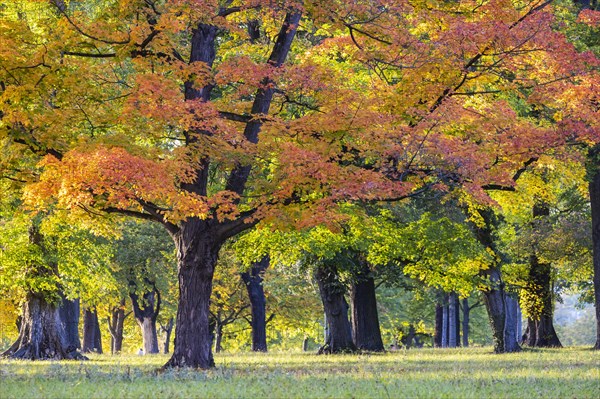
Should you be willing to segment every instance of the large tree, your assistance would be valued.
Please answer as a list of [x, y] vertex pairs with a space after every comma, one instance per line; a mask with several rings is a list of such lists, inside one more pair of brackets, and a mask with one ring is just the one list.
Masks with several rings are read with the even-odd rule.
[[172, 236], [178, 252], [179, 303], [174, 354], [166, 366], [211, 367], [209, 301], [218, 253], [225, 240], [264, 219], [302, 226], [335, 222], [338, 201], [404, 198], [423, 187], [440, 188], [439, 182], [458, 181], [475, 200], [487, 201], [480, 187], [485, 184], [508, 185], [514, 170], [535, 153], [563, 143], [565, 129], [577, 133], [566, 121], [560, 129], [539, 126], [516, 116], [503, 93], [520, 89], [521, 97], [537, 104], [571, 86], [574, 74], [583, 74], [596, 60], [588, 54], [580, 55], [553, 29], [550, 1], [533, 0], [524, 4], [470, 1], [436, 6], [399, 1], [347, 2], [293, 1], [280, 2], [196, 0], [71, 2], [52, 0], [35, 4], [35, 12], [8, 7], [2, 26], [3, 45], [1, 54], [2, 134], [14, 151], [28, 151], [44, 157], [39, 182], [30, 187], [28, 199], [33, 206], [46, 206], [40, 198], [55, 198], [61, 206], [81, 212], [114, 212], [160, 222]]

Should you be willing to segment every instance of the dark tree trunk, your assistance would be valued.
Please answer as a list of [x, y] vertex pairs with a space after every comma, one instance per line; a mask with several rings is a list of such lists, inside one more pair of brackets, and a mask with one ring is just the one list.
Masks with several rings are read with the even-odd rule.
[[435, 323], [434, 342], [434, 346], [440, 348], [442, 347], [443, 333], [443, 305], [439, 303], [436, 303], [435, 312]]
[[170, 344], [171, 336], [174, 324], [174, 321], [172, 317], [171, 317], [167, 323], [167, 324], [163, 326], [164, 325], [160, 324], [160, 329], [162, 333], [163, 331], [164, 336], [163, 345], [163, 353], [167, 355], [170, 351]]
[[57, 360], [71, 359], [76, 360], [83, 360], [88, 359], [79, 353], [75, 344], [73, 335], [64, 328], [68, 325], [68, 320], [63, 320], [56, 305], [47, 301], [43, 295], [29, 294], [23, 306], [23, 312], [20, 325], [19, 336], [13, 345], [0, 356], [17, 359], [38, 360], [52, 359]]
[[[529, 310], [535, 326], [535, 342], [530, 339], [528, 343], [533, 343], [533, 347], [562, 347], [553, 326], [553, 320], [554, 296], [552, 286], [552, 266], [548, 263], [541, 263], [536, 253], [533, 253], [530, 257], [530, 269], [529, 271], [527, 291], [540, 302], [532, 305]], [[549, 207], [544, 203], [536, 203], [533, 208], [534, 226], [545, 222], [550, 213]]]
[[[160, 311], [161, 299], [160, 293], [153, 283], [149, 282], [153, 289], [153, 291], [144, 292], [141, 302], [135, 292], [130, 293], [130, 297], [134, 316], [142, 332], [144, 354], [158, 354], [159, 352], [156, 324], [157, 317]], [[135, 283], [130, 282], [130, 286], [135, 286]]]
[[453, 348], [457, 348], [459, 338], [457, 334], [457, 328], [459, 328], [459, 321], [457, 317], [458, 303], [457, 297], [455, 293], [450, 293], [448, 296], [448, 347]]
[[87, 353], [94, 352], [99, 353], [103, 353], [102, 346], [101, 335], [97, 313], [96, 308], [86, 308], [84, 311], [83, 343], [82, 352]]
[[521, 349], [518, 344], [519, 337], [517, 330], [518, 304], [517, 300], [506, 294], [505, 298], [506, 314], [505, 331], [504, 335], [505, 343], [505, 352], [516, 352]]
[[266, 301], [262, 283], [264, 272], [269, 265], [269, 258], [265, 257], [259, 262], [254, 263], [249, 271], [242, 273], [241, 276], [246, 286], [250, 301], [251, 307], [252, 347], [252, 351], [267, 352], [266, 331]]
[[222, 341], [223, 327], [220, 323], [216, 323], [214, 331], [215, 338], [214, 339], [214, 352], [219, 354], [222, 350]]
[[527, 323], [527, 327], [523, 336], [522, 340], [523, 344], [532, 347], [534, 347], [537, 340], [537, 329], [536, 324], [534, 320], [530, 318], [528, 318]]
[[325, 344], [319, 351], [321, 353], [334, 353], [354, 351], [357, 350], [352, 339], [352, 331], [350, 323], [348, 319], [348, 305], [344, 297], [345, 288], [338, 278], [336, 266], [322, 266], [317, 269], [315, 273], [315, 277], [318, 283], [320, 293], [325, 312], [328, 329], [328, 340]]
[[444, 304], [442, 310], [442, 348], [447, 348], [448, 346], [449, 336], [448, 332], [449, 332], [448, 324], [449, 326], [449, 316], [447, 300], [447, 295], [445, 295], [444, 298]]
[[176, 319], [174, 351], [172, 356], [164, 367], [193, 367], [206, 369], [214, 366], [214, 362], [211, 347], [212, 340], [209, 322], [209, 308], [212, 289], [212, 281], [219, 250], [222, 244], [211, 227], [210, 222], [198, 219], [189, 219], [173, 236], [177, 250], [179, 290], [179, 301]]
[[107, 320], [111, 337], [111, 354], [115, 354], [120, 353], [122, 349], [124, 320], [129, 315], [125, 313], [125, 297], [120, 302], [119, 306], [114, 307], [111, 311], [111, 316], [107, 317]]
[[600, 145], [596, 145], [590, 152], [588, 156], [589, 162], [588, 168], [590, 171], [590, 177], [589, 190], [592, 218], [592, 231], [593, 253], [593, 266], [594, 272], [593, 279], [595, 303], [595, 307], [597, 336], [596, 343], [593, 349], [600, 350]]
[[492, 229], [496, 226], [497, 222], [493, 210], [488, 208], [479, 211], [485, 223], [483, 227], [472, 225], [473, 230], [478, 241], [485, 247], [502, 258], [502, 261], [490, 266], [489, 268], [481, 271], [480, 276], [484, 278], [488, 284], [482, 291], [484, 304], [485, 304], [489, 319], [493, 337], [495, 353], [507, 353], [521, 350], [516, 342], [505, 346], [506, 306], [505, 302], [506, 294], [504, 288], [504, 282], [502, 281], [501, 264], [505, 257], [497, 248], [494, 239]]
[[361, 262], [361, 269], [354, 277], [350, 292], [352, 313], [353, 338], [356, 348], [361, 350], [376, 351], [380, 352], [384, 350], [380, 329], [378, 315], [374, 280], [366, 262]]
[[469, 331], [470, 313], [470, 309], [469, 305], [468, 298], [464, 298], [462, 301], [462, 311], [463, 315], [462, 322], [462, 344], [465, 348], [469, 346]]
[[65, 340], [68, 350], [81, 349], [81, 343], [79, 335], [79, 326], [80, 310], [79, 299], [70, 300], [63, 298], [58, 310], [60, 318], [62, 321], [65, 334]]

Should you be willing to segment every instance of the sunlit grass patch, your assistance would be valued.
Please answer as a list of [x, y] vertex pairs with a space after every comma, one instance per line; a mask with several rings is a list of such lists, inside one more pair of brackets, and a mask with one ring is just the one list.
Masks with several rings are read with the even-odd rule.
[[575, 348], [527, 351], [515, 354], [495, 355], [487, 348], [437, 350], [427, 349], [403, 351], [381, 354], [319, 356], [309, 353], [227, 353], [216, 356], [217, 366], [211, 370], [180, 369], [157, 372], [158, 368], [167, 361], [168, 356], [124, 356], [92, 355], [89, 362], [52, 362], [0, 361], [1, 398], [120, 398], [155, 397], [166, 398], [215, 397], [219, 398], [270, 397], [354, 398], [363, 397], [425, 397], [468, 398], [497, 397], [596, 398], [600, 396], [600, 354], [587, 349]]

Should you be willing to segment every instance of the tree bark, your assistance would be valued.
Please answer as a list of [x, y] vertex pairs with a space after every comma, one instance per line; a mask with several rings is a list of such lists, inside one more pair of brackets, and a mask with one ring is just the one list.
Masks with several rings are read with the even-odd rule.
[[168, 354], [170, 351], [170, 344], [171, 336], [174, 324], [174, 321], [172, 317], [171, 317], [167, 323], [167, 324], [163, 326], [164, 325], [160, 324], [160, 330], [164, 333], [163, 348], [163, 354]]
[[345, 288], [338, 278], [336, 266], [330, 265], [328, 266], [320, 266], [315, 273], [315, 277], [318, 283], [320, 294], [324, 308], [328, 330], [328, 340], [325, 344], [319, 351], [321, 353], [335, 353], [355, 351], [356, 349], [352, 339], [352, 329], [348, 317], [348, 305], [344, 297]]
[[187, 220], [173, 236], [177, 251], [178, 264], [179, 300], [176, 319], [174, 351], [169, 361], [165, 364], [164, 368], [177, 367], [192, 367], [205, 369], [215, 366], [211, 349], [212, 338], [209, 323], [209, 308], [212, 289], [212, 281], [219, 250], [222, 244], [216, 235], [210, 220], [203, 220], [195, 218]]
[[449, 301], [448, 304], [448, 329], [449, 333], [448, 338], [448, 347], [453, 348], [457, 347], [459, 337], [457, 335], [458, 320], [457, 317], [457, 303], [458, 305], [457, 297], [455, 293], [450, 293], [448, 296]]
[[357, 349], [379, 352], [385, 351], [382, 340], [378, 315], [374, 280], [371, 274], [367, 263], [361, 261], [361, 270], [354, 277], [350, 292], [352, 313], [352, 321], [353, 341]]
[[23, 312], [20, 325], [19, 336], [13, 345], [0, 356], [5, 357], [32, 360], [86, 360], [87, 358], [79, 353], [73, 335], [65, 328], [69, 326], [68, 320], [62, 319], [58, 307], [52, 303], [47, 301], [44, 295], [29, 293], [23, 306]]
[[253, 264], [250, 271], [245, 272], [240, 275], [246, 286], [251, 306], [252, 349], [254, 351], [263, 352], [267, 352], [266, 331], [266, 301], [262, 283], [264, 272], [269, 265], [269, 258], [265, 257], [259, 262]]
[[440, 348], [442, 347], [443, 333], [443, 305], [439, 303], [436, 303], [435, 312], [435, 323], [434, 342], [434, 346]]
[[219, 354], [222, 350], [222, 341], [223, 327], [221, 324], [217, 323], [215, 324], [214, 335], [215, 333], [214, 352]]
[[107, 317], [108, 327], [109, 325], [109, 331], [111, 335], [111, 354], [116, 354], [122, 351], [123, 333], [124, 321], [128, 315], [125, 312], [125, 297], [120, 302], [119, 306], [114, 307], [111, 311], [111, 316]]
[[100, 354], [103, 353], [102, 346], [101, 335], [97, 313], [96, 308], [86, 308], [84, 311], [83, 343], [82, 352], [86, 353], [95, 352]]
[[[139, 300], [138, 295], [134, 292], [129, 293], [132, 304], [133, 313], [136, 320], [141, 329], [142, 334], [144, 354], [158, 354], [159, 352], [156, 324], [157, 317], [160, 311], [161, 299], [160, 293], [152, 282], [153, 291], [143, 292], [142, 301]], [[130, 285], [135, 286], [135, 283], [130, 283]]]
[[448, 332], [449, 332], [448, 324], [449, 326], [449, 316], [447, 300], [447, 295], [445, 295], [444, 298], [444, 303], [442, 311], [442, 348], [447, 348], [448, 346], [449, 336]]
[[505, 299], [506, 313], [506, 317], [504, 337], [505, 343], [504, 342], [506, 352], [516, 352], [521, 349], [518, 344], [519, 337], [517, 329], [518, 305], [517, 300], [506, 294]]
[[600, 145], [597, 145], [591, 149], [588, 156], [589, 162], [588, 168], [590, 173], [589, 191], [592, 217], [592, 231], [593, 253], [593, 265], [594, 273], [593, 278], [595, 306], [597, 337], [594, 349], [600, 350], [600, 164]]
[[70, 300], [63, 297], [58, 309], [60, 318], [62, 320], [65, 336], [67, 348], [81, 349], [81, 341], [79, 335], [79, 326], [80, 310], [79, 299]]
[[469, 305], [468, 298], [462, 298], [462, 311], [463, 315], [462, 322], [462, 344], [465, 348], [469, 346], [469, 331], [470, 313], [470, 309]]

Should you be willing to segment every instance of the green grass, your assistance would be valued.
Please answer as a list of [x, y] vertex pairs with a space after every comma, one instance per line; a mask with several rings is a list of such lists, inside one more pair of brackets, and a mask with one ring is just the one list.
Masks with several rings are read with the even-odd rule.
[[308, 397], [356, 398], [375, 397], [388, 398], [408, 397], [475, 398], [504, 397], [527, 398], [600, 398], [600, 353], [581, 348], [542, 350], [530, 350], [517, 354], [493, 355], [488, 347], [475, 349], [435, 350], [428, 349], [401, 351], [386, 354], [323, 356], [305, 353], [221, 354], [216, 357], [217, 368], [207, 371], [185, 369], [156, 373], [156, 369], [167, 360], [167, 356], [122, 356], [94, 355], [89, 362], [52, 362], [0, 361], [0, 398], [139, 398], [185, 398], [198, 397], [221, 398], [261, 398], [266, 397], [285, 398]]

